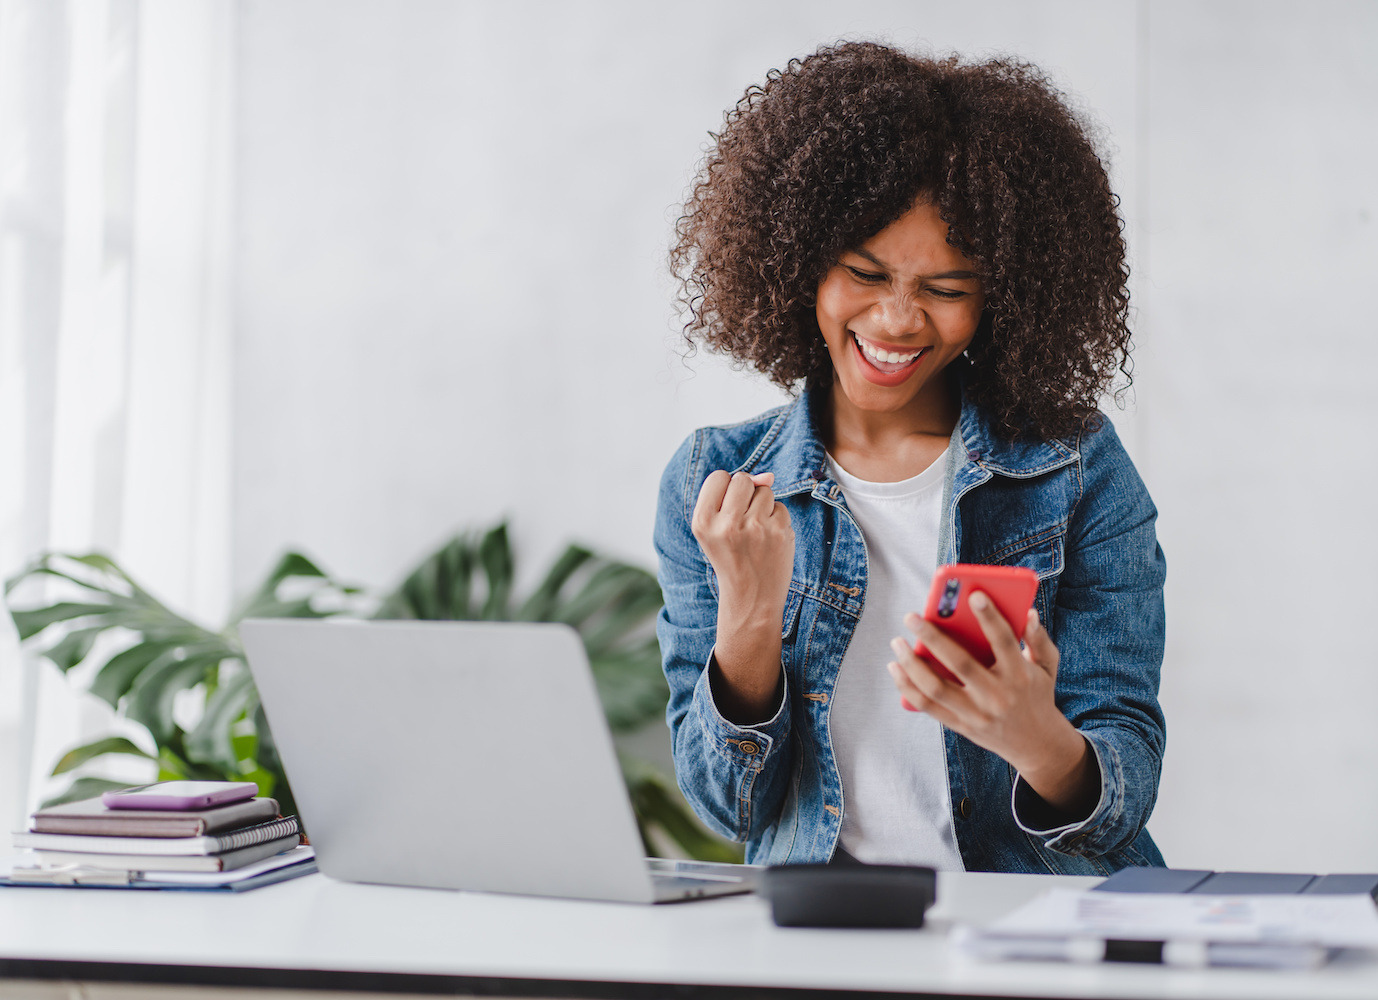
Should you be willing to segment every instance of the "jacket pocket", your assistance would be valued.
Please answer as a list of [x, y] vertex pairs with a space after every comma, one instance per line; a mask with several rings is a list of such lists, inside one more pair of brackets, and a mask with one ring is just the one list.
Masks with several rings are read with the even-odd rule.
[[1064, 567], [1064, 551], [1065, 525], [1061, 524], [1028, 534], [1013, 542], [1000, 546], [985, 562], [994, 565], [1019, 566], [1034, 570], [1038, 578], [1038, 588], [1034, 603], [1041, 621], [1047, 623], [1052, 620], [1052, 611], [1059, 577]]
[[788, 645], [793, 643], [797, 634], [799, 617], [803, 599], [802, 585], [792, 582], [788, 592], [786, 604], [782, 618], [782, 629], [781, 636], [784, 644]]
[[1059, 576], [1064, 567], [1064, 551], [1065, 525], [1060, 523], [1054, 526], [1031, 533], [1001, 546], [981, 561], [991, 565], [1021, 566], [1034, 570], [1041, 582]]

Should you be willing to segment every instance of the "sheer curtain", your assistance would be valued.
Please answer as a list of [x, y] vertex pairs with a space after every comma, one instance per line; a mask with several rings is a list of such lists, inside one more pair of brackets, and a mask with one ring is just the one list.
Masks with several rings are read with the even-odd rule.
[[[43, 550], [109, 552], [172, 606], [215, 621], [228, 607], [230, 438], [229, 245], [231, 224], [233, 0], [0, 0], [0, 572], [8, 577]], [[45, 661], [21, 654], [8, 616], [0, 622], [0, 809], [7, 822], [18, 822], [43, 792], [43, 779], [64, 747], [107, 731], [111, 719]]]

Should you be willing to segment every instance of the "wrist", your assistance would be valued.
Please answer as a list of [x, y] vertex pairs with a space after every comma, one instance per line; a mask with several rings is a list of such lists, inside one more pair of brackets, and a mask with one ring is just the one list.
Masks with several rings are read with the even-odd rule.
[[779, 619], [747, 626], [720, 620], [711, 664], [715, 700], [724, 716], [734, 722], [757, 721], [771, 717], [777, 707], [782, 671], [781, 659], [782, 645]]
[[764, 636], [772, 633], [778, 638], [782, 625], [785, 603], [783, 595], [780, 599], [766, 598], [758, 594], [739, 595], [724, 588], [720, 593], [717, 608], [717, 623], [719, 636], [725, 633], [738, 633]]
[[1011, 761], [1026, 783], [1049, 804], [1061, 810], [1078, 813], [1089, 811], [1099, 796], [1097, 777], [1099, 770], [1090, 744], [1068, 720], [1060, 716], [1062, 725], [1057, 727], [1051, 737], [1042, 743], [1041, 751], [1020, 762]]

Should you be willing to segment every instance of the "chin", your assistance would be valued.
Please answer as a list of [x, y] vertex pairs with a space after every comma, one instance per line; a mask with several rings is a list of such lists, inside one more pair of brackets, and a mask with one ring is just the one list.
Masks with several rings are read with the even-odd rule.
[[861, 384], [850, 390], [844, 380], [835, 374], [833, 385], [834, 390], [843, 394], [853, 405], [859, 409], [871, 412], [893, 412], [901, 410], [911, 403], [925, 382], [916, 380], [915, 384], [904, 384], [894, 388], [881, 387], [860, 379]]

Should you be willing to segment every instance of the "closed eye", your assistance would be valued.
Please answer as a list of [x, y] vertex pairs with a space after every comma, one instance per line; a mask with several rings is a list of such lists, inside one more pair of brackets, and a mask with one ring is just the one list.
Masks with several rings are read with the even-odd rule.
[[864, 271], [848, 265], [844, 265], [851, 275], [858, 280], [870, 284], [878, 283], [886, 280], [886, 275], [878, 273]]
[[969, 293], [965, 291], [940, 288], [929, 288], [929, 292], [940, 299], [951, 300], [959, 299], [968, 295]]

